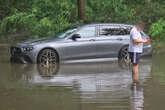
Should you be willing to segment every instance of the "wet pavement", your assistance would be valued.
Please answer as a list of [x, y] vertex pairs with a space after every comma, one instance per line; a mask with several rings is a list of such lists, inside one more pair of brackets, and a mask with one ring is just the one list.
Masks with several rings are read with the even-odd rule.
[[140, 66], [140, 84], [132, 84], [131, 73], [130, 66], [122, 62], [114, 61], [91, 63], [79, 63], [65, 64], [53, 65], [52, 67], [48, 67], [34, 64], [10, 64], [9, 59], [9, 49], [6, 47], [0, 48], [0, 110], [164, 110], [165, 92], [165, 64], [164, 60], [165, 54], [157, 55], [153, 55], [153, 57], [146, 57], [141, 59]]

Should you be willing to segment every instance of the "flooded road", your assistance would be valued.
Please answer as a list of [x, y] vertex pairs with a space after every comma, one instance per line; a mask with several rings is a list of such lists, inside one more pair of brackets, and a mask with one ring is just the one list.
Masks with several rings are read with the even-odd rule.
[[140, 65], [140, 84], [134, 85], [132, 83], [131, 75], [131, 71], [129, 66], [121, 62], [116, 61], [92, 63], [83, 63], [65, 64], [55, 65], [51, 68], [40, 66], [42, 65], [24, 64], [9, 64], [9, 53], [8, 48], [2, 47], [4, 48], [0, 48], [0, 106], [0, 110], [164, 110], [165, 92], [165, 64], [164, 60], [165, 54], [161, 54], [160, 56], [156, 55], [151, 58], [151, 57], [142, 58]]

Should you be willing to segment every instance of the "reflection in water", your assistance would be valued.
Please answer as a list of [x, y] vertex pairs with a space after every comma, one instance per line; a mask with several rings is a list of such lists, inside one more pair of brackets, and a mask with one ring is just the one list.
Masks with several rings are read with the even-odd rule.
[[[80, 64], [53, 64], [48, 66], [33, 64], [13, 64], [11, 65], [12, 69], [13, 78], [20, 80], [21, 76], [27, 76], [26, 80], [27, 79], [28, 81], [28, 77], [30, 78], [29, 80], [32, 80], [33, 78], [34, 83], [38, 83], [36, 82], [40, 80], [39, 79], [35, 79], [35, 77], [42, 77], [40, 78], [49, 77], [52, 79], [54, 78], [55, 79], [60, 77], [66, 79], [66, 80], [70, 78], [80, 78], [85, 77], [90, 78], [95, 78], [98, 76], [104, 76], [103, 78], [103, 82], [107, 77], [114, 78], [112, 77], [124, 80], [127, 79], [131, 80], [131, 73], [130, 66], [129, 64], [124, 62], [119, 61], [117, 62], [100, 63], [96, 63], [84, 64], [86, 63]], [[144, 79], [147, 74], [151, 72], [151, 59], [143, 59], [140, 65], [141, 65], [140, 70], [141, 75], [141, 79]], [[49, 82], [49, 79], [46, 80]], [[22, 80], [24, 80], [23, 78]], [[121, 82], [120, 80], [119, 82]], [[123, 81], [122, 83], [124, 83]], [[92, 77], [93, 76], [95, 77]]]
[[55, 64], [45, 65], [39, 64], [38, 66], [37, 64], [37, 69], [39, 74], [41, 75], [39, 76], [46, 77], [52, 77], [57, 74], [57, 73], [59, 69], [59, 64]]
[[[131, 72], [128, 65], [127, 66], [122, 62], [115, 61], [115, 62], [90, 63], [74, 64], [66, 64], [52, 65], [48, 67], [44, 67], [41, 65], [28, 65], [16, 64], [12, 65], [12, 76], [9, 76], [16, 82], [14, 83], [21, 82], [25, 82], [31, 85], [41, 85], [47, 87], [57, 87], [72, 88], [72, 95], [70, 96], [66, 91], [62, 91], [65, 96], [61, 99], [60, 103], [62, 104], [64, 100], [72, 100], [73, 104], [69, 106], [77, 105], [76, 109], [72, 108], [67, 110], [108, 110], [129, 110], [138, 107], [136, 106], [140, 101], [143, 106], [143, 98], [136, 98], [143, 94], [143, 90], [138, 87], [134, 87], [133, 90], [130, 90], [132, 82], [131, 76]], [[148, 73], [150, 73], [151, 69], [151, 59], [142, 59], [141, 63], [140, 72], [140, 82], [144, 82], [146, 77], [148, 77]], [[51, 100], [55, 102], [60, 99], [55, 98]], [[45, 97], [52, 97], [48, 92]], [[38, 97], [44, 97], [40, 95], [35, 96], [36, 101]], [[14, 69], [17, 67], [19, 69]], [[132, 93], [131, 95], [128, 93]], [[40, 94], [40, 92], [37, 93]], [[26, 98], [25, 101], [26, 103]], [[58, 108], [59, 109], [62, 107]], [[136, 110], [140, 109], [135, 109]]]
[[132, 86], [131, 91], [132, 89], [131, 93], [132, 91], [130, 98], [131, 110], [143, 110], [144, 106], [144, 97], [143, 90], [142, 86], [138, 83], [134, 83]]
[[[40, 84], [46, 86], [53, 87], [57, 86], [64, 87], [71, 87], [76, 94], [77, 94], [75, 99], [74, 97], [74, 101], [78, 103], [82, 110], [94, 110], [99, 109], [122, 110], [130, 110], [130, 103], [131, 105], [131, 109], [136, 110], [142, 110], [139, 108], [143, 107], [143, 90], [138, 86], [137, 85], [133, 87], [133, 90], [129, 90], [132, 82], [131, 75], [128, 64], [126, 67], [126, 63], [120, 62], [108, 62], [110, 63], [106, 63], [76, 64], [66, 64], [52, 65], [48, 67], [44, 67], [40, 65], [19, 65], [21, 68], [14, 72], [16, 80], [28, 81], [28, 83], [33, 84]], [[143, 59], [141, 63], [142, 63], [140, 69], [141, 73], [140, 78], [141, 82], [143, 82], [145, 78], [146, 77], [147, 77], [151, 70], [151, 60], [149, 59]], [[128, 94], [132, 91], [132, 95]], [[90, 104], [94, 104], [93, 106]]]

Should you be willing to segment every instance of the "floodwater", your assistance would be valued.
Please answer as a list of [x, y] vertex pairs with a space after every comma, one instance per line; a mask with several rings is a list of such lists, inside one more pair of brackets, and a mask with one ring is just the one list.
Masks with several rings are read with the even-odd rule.
[[140, 66], [140, 84], [133, 85], [132, 83], [130, 67], [124, 63], [116, 61], [101, 62], [93, 63], [83, 63], [65, 64], [55, 65], [51, 68], [45, 67], [38, 65], [26, 64], [10, 64], [9, 59], [9, 52], [7, 47], [0, 47], [0, 52], [0, 110], [164, 110], [165, 92], [165, 64], [164, 60], [165, 54], [155, 55], [151, 58], [152, 57], [146, 57], [141, 59]]

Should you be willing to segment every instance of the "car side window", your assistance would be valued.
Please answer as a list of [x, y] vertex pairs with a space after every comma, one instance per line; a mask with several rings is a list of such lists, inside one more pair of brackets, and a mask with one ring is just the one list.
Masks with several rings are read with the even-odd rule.
[[129, 35], [130, 34], [130, 30], [131, 29], [127, 28], [122, 27], [124, 28], [121, 27], [117, 27], [105, 26], [101, 26], [100, 28], [99, 35], [102, 36], [107, 36], [120, 35]]
[[76, 34], [80, 34], [81, 38], [83, 38], [94, 37], [95, 35], [95, 28], [96, 30], [95, 26], [87, 26], [89, 27], [84, 27], [79, 30]]

